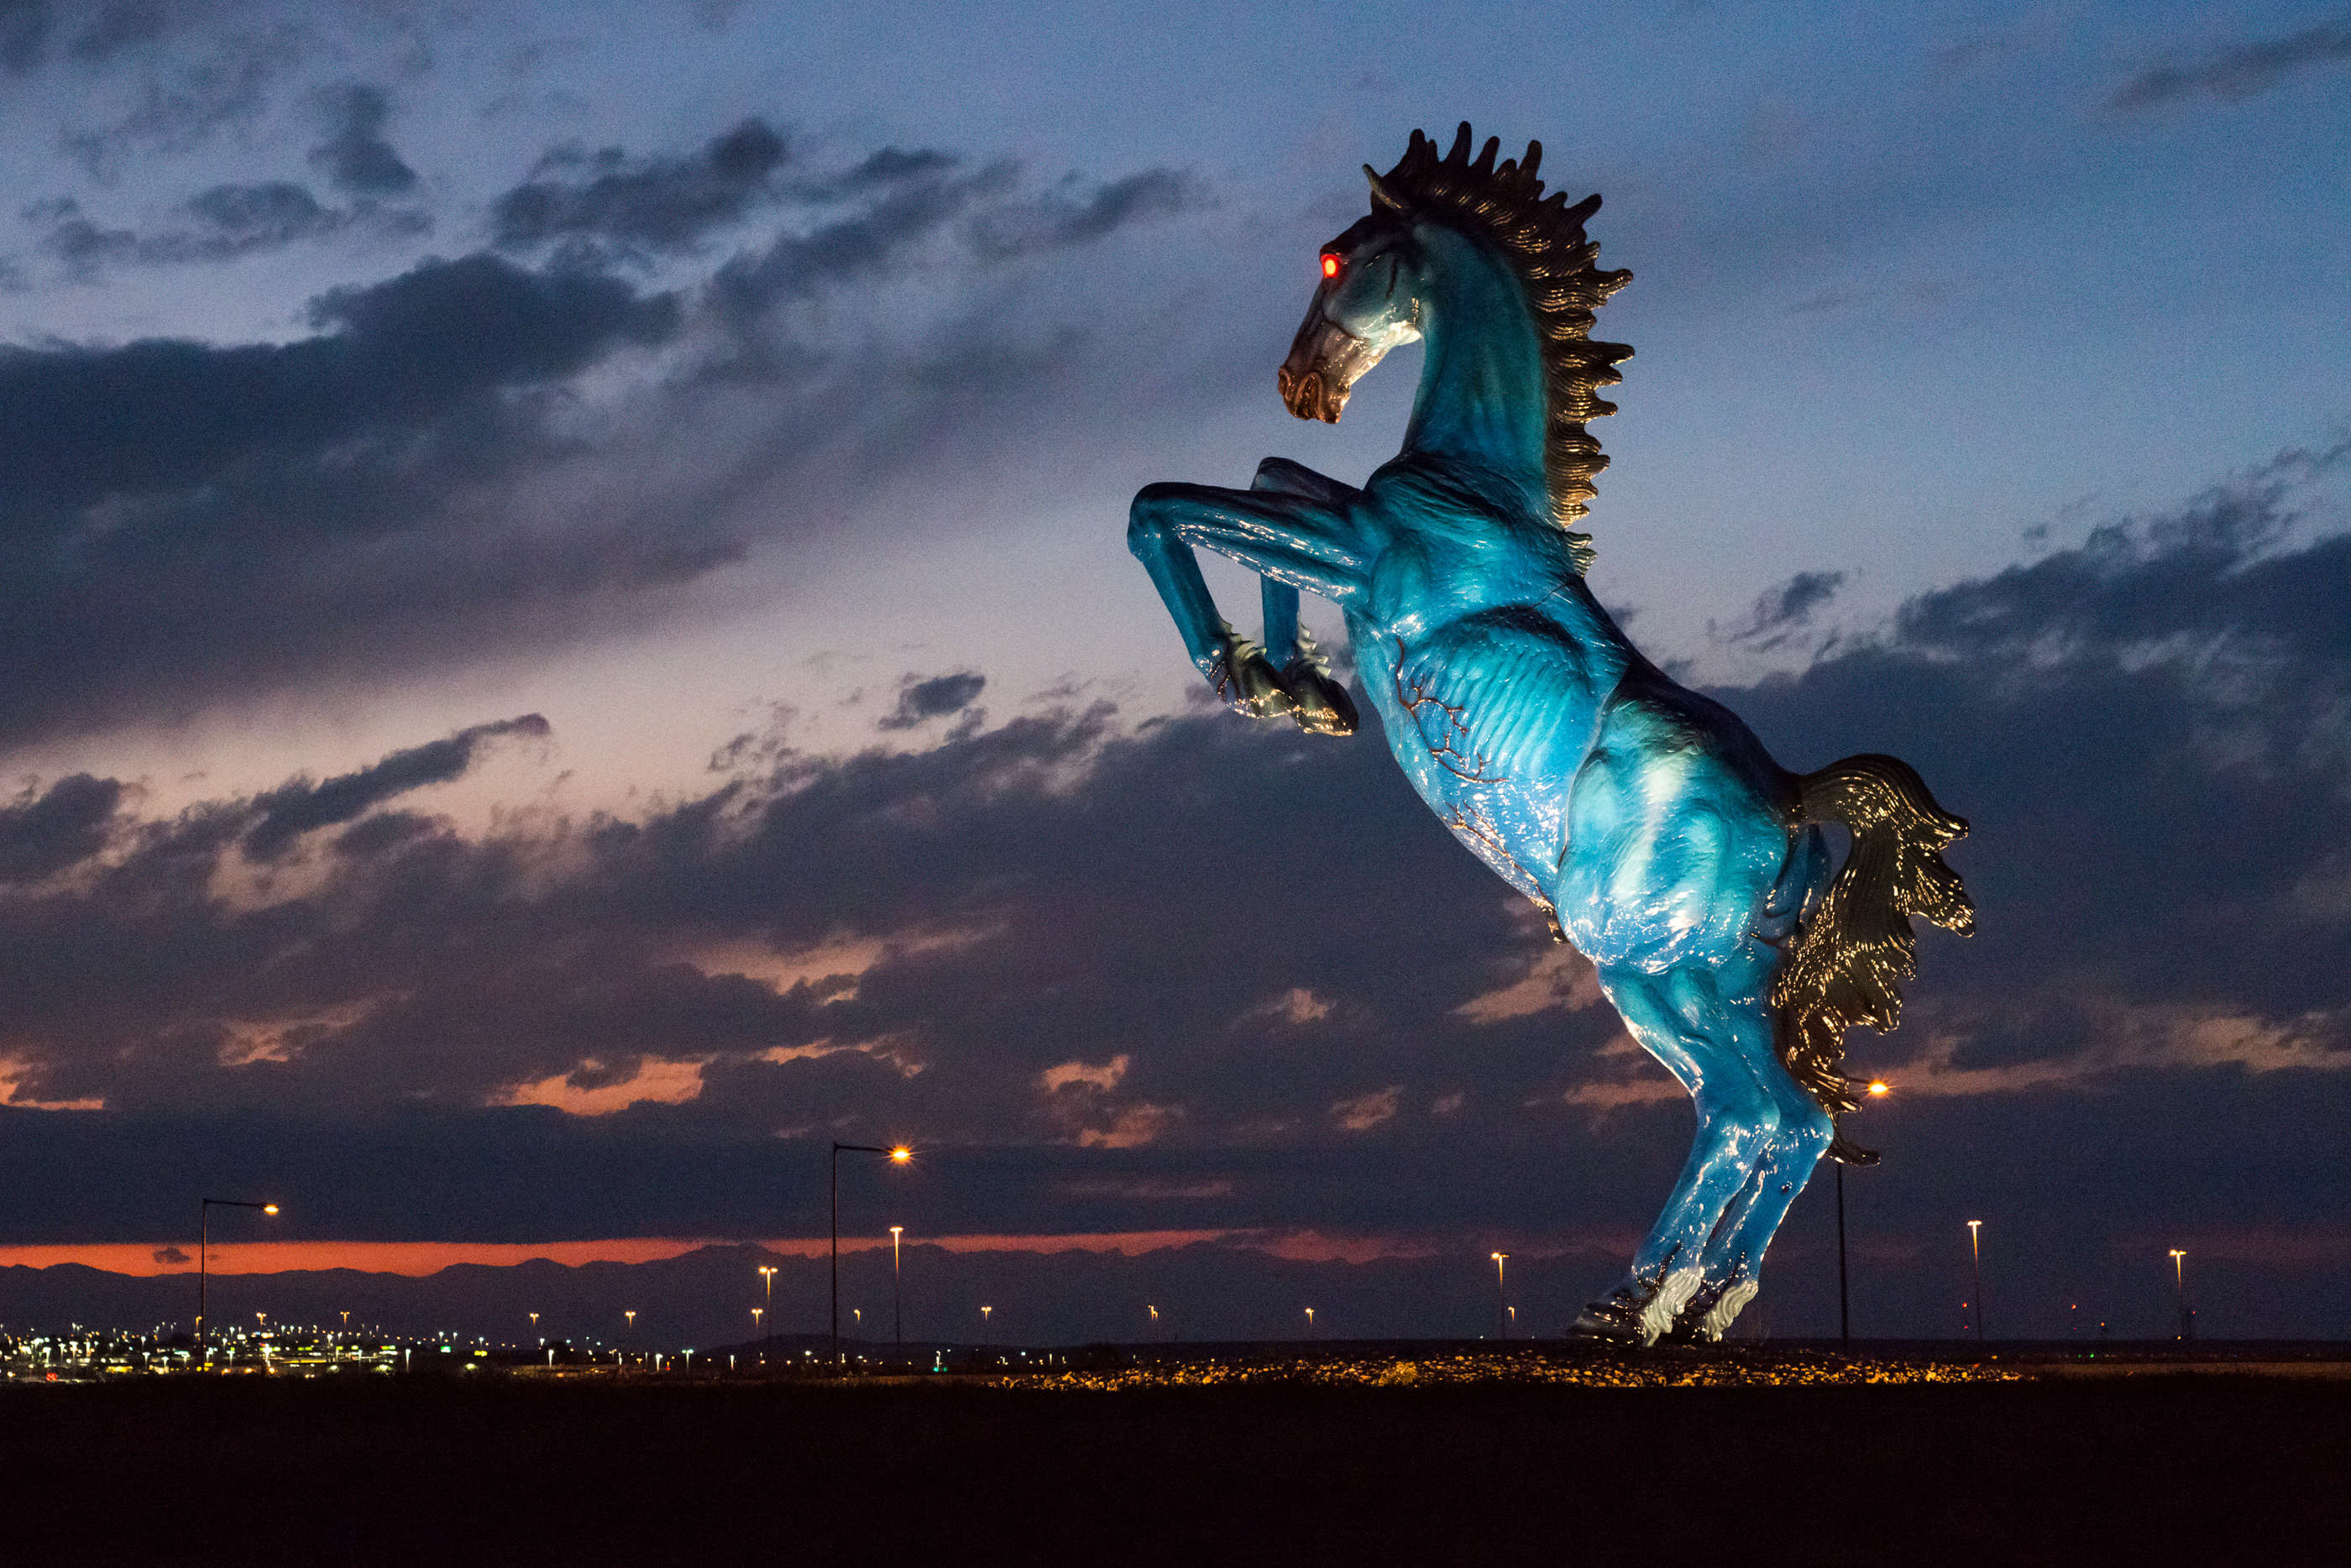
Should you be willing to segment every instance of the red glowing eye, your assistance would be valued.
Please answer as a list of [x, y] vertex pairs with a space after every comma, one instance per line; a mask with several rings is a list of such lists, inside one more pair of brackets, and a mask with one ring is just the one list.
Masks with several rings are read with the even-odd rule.
[[1340, 270], [1340, 259], [1337, 255], [1326, 253], [1321, 256], [1322, 275], [1327, 279], [1335, 277]]

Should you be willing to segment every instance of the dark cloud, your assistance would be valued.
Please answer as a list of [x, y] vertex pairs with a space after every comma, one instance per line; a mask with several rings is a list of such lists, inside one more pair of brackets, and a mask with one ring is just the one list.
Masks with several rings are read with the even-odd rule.
[[[1588, 975], [1426, 812], [1374, 738], [1323, 742], [1212, 713], [1123, 728], [1109, 710], [1068, 708], [953, 729], [934, 747], [826, 759], [772, 746], [705, 795], [624, 818], [510, 824], [476, 835], [378, 805], [462, 770], [488, 725], [339, 778], [136, 822], [91, 780], [16, 803], [62, 798], [32, 867], [89, 867], [0, 897], [0, 1053], [19, 1101], [109, 1103], [57, 1125], [104, 1129], [126, 1116], [273, 1115], [281, 1142], [403, 1106], [441, 1117], [452, 1192], [496, 1187], [465, 1174], [548, 1159], [547, 1189], [468, 1224], [699, 1228], [717, 1184], [660, 1173], [789, 1158], [822, 1134], [916, 1138], [958, 1171], [935, 1224], [966, 1230], [1318, 1227], [1340, 1233], [1440, 1235], [1496, 1221], [1632, 1234], [1670, 1181], [1687, 1128], [1686, 1101], [1622, 1036]], [[2351, 535], [2302, 536], [2310, 499], [2351, 461], [2350, 446], [2283, 456], [2166, 514], [2113, 524], [2077, 546], [1913, 600], [1882, 633], [1722, 698], [1794, 769], [1867, 748], [1906, 756], [1975, 831], [1952, 852], [1983, 914], [1973, 943], [1928, 939], [1904, 1032], [1852, 1043], [1857, 1063], [1896, 1078], [1886, 1201], [1920, 1225], [2007, 1193], [2013, 1243], [2064, 1272], [2068, 1237], [2025, 1218], [2049, 1169], [2111, 1235], [2153, 1221], [2224, 1227], [2249, 1204], [2290, 1229], [2339, 1210], [2351, 1094]], [[587, 1209], [559, 1193], [618, 1158], [647, 1173], [633, 1197]], [[970, 672], [909, 682], [906, 712], [962, 711], [980, 684]], [[1782, 620], [1819, 605], [1819, 582], [1766, 596]], [[518, 1097], [611, 1111], [590, 1120], [496, 1104]]]
[[313, 302], [309, 317], [321, 335], [283, 346], [224, 348], [151, 339], [115, 348], [0, 348], [0, 457], [29, 520], [45, 510], [205, 483], [256, 452], [316, 450], [388, 424], [407, 425], [498, 388], [535, 384], [574, 373], [621, 344], [658, 344], [676, 330], [676, 304], [666, 296], [641, 297], [622, 283], [593, 276], [531, 274], [486, 255], [452, 262], [431, 260], [385, 284], [334, 290]]
[[169, 30], [168, 7], [159, 0], [113, 0], [100, 7], [92, 22], [74, 37], [67, 51], [75, 60], [100, 65], [126, 51], [159, 39]]
[[761, 251], [737, 254], [716, 271], [705, 292], [708, 303], [722, 318], [743, 327], [779, 303], [807, 298], [835, 286], [880, 278], [985, 200], [1002, 196], [1014, 187], [1018, 167], [1001, 161], [967, 173], [916, 173], [890, 182], [868, 206], [849, 216], [831, 220], [806, 232], [786, 231]]
[[0, 0], [0, 67], [20, 76], [41, 62], [50, 34], [52, 20], [49, 0]]
[[37, 246], [60, 263], [68, 279], [84, 284], [100, 281], [108, 270], [122, 265], [162, 266], [230, 261], [345, 233], [365, 233], [379, 238], [412, 237], [430, 231], [431, 220], [422, 210], [362, 202], [349, 208], [323, 207], [304, 186], [286, 182], [222, 184], [202, 192], [182, 206], [186, 225], [142, 236], [131, 229], [104, 229], [89, 218], [72, 197], [33, 203], [23, 212], [26, 220], [44, 226]]
[[1727, 629], [1711, 629], [1719, 641], [1745, 645], [1759, 652], [1773, 651], [1786, 645], [1809, 626], [1815, 612], [1828, 604], [1842, 586], [1847, 574], [1837, 572], [1801, 572], [1759, 596], [1746, 618]]
[[[220, 699], [456, 662], [492, 647], [547, 647], [679, 607], [689, 585], [743, 558], [758, 534], [855, 526], [878, 489], [998, 460], [1007, 439], [1058, 440], [1064, 413], [1112, 369], [1060, 295], [1023, 295], [1024, 268], [1046, 266], [1052, 247], [1091, 243], [1165, 206], [1158, 177], [1025, 197], [1014, 165], [888, 147], [826, 172], [790, 161], [778, 134], [755, 120], [681, 158], [540, 171], [560, 199], [536, 220], [549, 258], [535, 269], [495, 252], [442, 260], [311, 302], [312, 336], [278, 343], [137, 342], [0, 349], [0, 460], [11, 472], [18, 547], [0, 563], [0, 743], [141, 716], [179, 718]], [[380, 236], [423, 225], [423, 213], [362, 197], [337, 206], [293, 182], [262, 182], [206, 190], [161, 233], [110, 228], [66, 198], [33, 209], [48, 251], [75, 274], [232, 257], [337, 235]], [[610, 270], [622, 244], [683, 244], [697, 224], [765, 202], [773, 185], [778, 232], [673, 293], [655, 293]], [[1022, 244], [984, 256], [970, 223], [1017, 212]], [[682, 431], [698, 446], [692, 464], [663, 457]], [[893, 292], [916, 276], [942, 285], [908, 304]], [[349, 122], [376, 123], [366, 101]]]
[[515, 734], [544, 739], [552, 732], [544, 717], [531, 714], [467, 728], [443, 740], [392, 753], [371, 766], [316, 784], [297, 780], [262, 796], [256, 803], [262, 815], [242, 842], [249, 857], [266, 859], [284, 854], [302, 834], [352, 821], [386, 800], [415, 789], [461, 778], [487, 741]]
[[1984, 35], [1930, 49], [1928, 56], [1929, 62], [1938, 71], [1960, 74], [2012, 54], [2016, 47], [2010, 38], [1995, 35]]
[[258, 184], [225, 184], [209, 189], [188, 201], [187, 208], [229, 241], [270, 247], [331, 230], [331, 215], [301, 186], [280, 181]]
[[175, 1267], [183, 1266], [188, 1262], [196, 1261], [193, 1255], [174, 1245], [154, 1250], [151, 1255], [156, 1263]]
[[359, 197], [381, 197], [405, 194], [418, 184], [418, 175], [401, 159], [382, 133], [391, 113], [390, 100], [381, 88], [367, 84], [347, 84], [321, 92], [318, 102], [328, 130], [324, 140], [308, 153], [309, 161], [338, 189]]
[[0, 740], [61, 724], [104, 722], [134, 707], [178, 711], [222, 684], [249, 691], [256, 677], [313, 675], [365, 642], [371, 660], [423, 657], [485, 606], [557, 602], [609, 588], [691, 576], [730, 556], [733, 543], [678, 524], [619, 536], [587, 525], [538, 539], [450, 515], [456, 498], [549, 458], [544, 403], [532, 395], [620, 352], [665, 343], [679, 330], [678, 302], [592, 274], [531, 272], [486, 255], [425, 263], [381, 285], [332, 291], [310, 306], [318, 335], [286, 344], [226, 347], [150, 339], [115, 348], [0, 348], [0, 462], [11, 475], [15, 545], [0, 570], [10, 629], [1, 633]]
[[[250, 27], [230, 27], [213, 31], [203, 48], [163, 51], [141, 71], [131, 108], [110, 119], [66, 130], [62, 145], [94, 175], [110, 179], [133, 153], [179, 153], [204, 145], [220, 134], [251, 126], [269, 109], [277, 83], [303, 59], [311, 36], [302, 25], [285, 22]], [[110, 27], [102, 16], [99, 26], [81, 36], [98, 41], [88, 63], [101, 63], [155, 36], [144, 31], [148, 18], [167, 19], [168, 9], [131, 6], [106, 14], [124, 20]]]
[[2210, 99], [2230, 103], [2258, 96], [2299, 73], [2351, 64], [2351, 25], [2335, 22], [2318, 24], [2284, 36], [2215, 50], [2196, 65], [2153, 67], [2117, 89], [2108, 100], [2110, 108], [2126, 111], [2141, 110], [2191, 99]]
[[560, 149], [544, 158], [529, 180], [499, 196], [492, 208], [493, 244], [501, 249], [523, 249], [559, 241], [606, 243], [626, 254], [693, 251], [714, 231], [739, 223], [757, 209], [778, 200], [778, 174], [791, 161], [786, 137], [756, 116], [746, 119], [688, 156], [629, 161], [618, 147], [590, 154], [577, 148]]
[[889, 146], [872, 153], [845, 172], [802, 187], [800, 192], [815, 200], [840, 200], [908, 179], [943, 174], [956, 166], [961, 160], [935, 149], [904, 150]]
[[14, 804], [0, 807], [0, 882], [34, 882], [96, 856], [110, 840], [110, 826], [122, 799], [123, 788], [117, 781], [76, 774], [37, 794], [28, 788]]
[[984, 215], [974, 223], [975, 245], [983, 254], [997, 258], [1066, 248], [1095, 242], [1122, 228], [1166, 217], [1207, 204], [1207, 188], [1186, 172], [1152, 168], [1105, 184], [1080, 197], [1068, 185], [1032, 202], [1004, 208]]
[[885, 731], [909, 730], [925, 722], [966, 710], [978, 696], [987, 683], [984, 675], [967, 670], [927, 679], [906, 678], [894, 709], [877, 722], [877, 727]]

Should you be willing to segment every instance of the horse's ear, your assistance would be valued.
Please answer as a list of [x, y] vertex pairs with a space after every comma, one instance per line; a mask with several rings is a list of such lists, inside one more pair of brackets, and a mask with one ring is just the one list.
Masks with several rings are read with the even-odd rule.
[[1384, 182], [1381, 176], [1366, 163], [1363, 168], [1368, 182], [1375, 210], [1402, 212], [1405, 205]]

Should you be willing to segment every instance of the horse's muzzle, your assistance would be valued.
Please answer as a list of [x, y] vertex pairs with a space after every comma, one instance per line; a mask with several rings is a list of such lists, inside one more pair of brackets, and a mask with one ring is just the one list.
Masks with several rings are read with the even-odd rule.
[[1337, 423], [1347, 399], [1347, 390], [1332, 387], [1319, 369], [1299, 373], [1285, 365], [1277, 370], [1278, 385], [1284, 406], [1295, 417]]
[[1295, 337], [1290, 351], [1277, 373], [1278, 386], [1285, 408], [1296, 418], [1338, 423], [1354, 380], [1370, 360], [1363, 341], [1322, 316], [1319, 308], [1311, 312]]

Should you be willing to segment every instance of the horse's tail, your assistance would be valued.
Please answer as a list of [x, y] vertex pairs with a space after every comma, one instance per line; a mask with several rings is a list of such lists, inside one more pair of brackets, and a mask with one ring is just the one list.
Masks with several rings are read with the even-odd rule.
[[[1844, 866], [1796, 936], [1771, 993], [1780, 1022], [1780, 1054], [1790, 1073], [1834, 1119], [1856, 1107], [1843, 1067], [1844, 1032], [1856, 1024], [1888, 1033], [1898, 1023], [1901, 984], [1915, 974], [1916, 939], [1908, 917], [1917, 915], [1966, 937], [1974, 931], [1974, 909], [1959, 878], [1938, 851], [1968, 833], [1968, 822], [1941, 809], [1912, 767], [1891, 756], [1865, 753], [1844, 759], [1800, 779], [1800, 824], [1840, 823], [1851, 831], [1852, 846]], [[1829, 1152], [1845, 1163], [1873, 1164], [1878, 1156], [1846, 1141], [1840, 1132]]]

